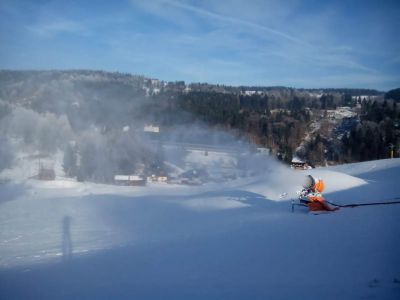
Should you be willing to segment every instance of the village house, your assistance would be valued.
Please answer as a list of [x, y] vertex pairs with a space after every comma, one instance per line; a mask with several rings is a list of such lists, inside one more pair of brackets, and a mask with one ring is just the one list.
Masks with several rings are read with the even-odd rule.
[[160, 129], [159, 126], [147, 125], [145, 125], [144, 128], [144, 132], [160, 133]]
[[291, 162], [291, 168], [297, 170], [304, 170], [311, 169], [311, 166], [310, 166], [303, 160], [296, 156], [294, 156]]
[[38, 175], [38, 179], [40, 180], [44, 180], [51, 181], [55, 180], [56, 175], [54, 169], [41, 168], [39, 171]]
[[40, 156], [39, 161], [39, 165], [38, 172], [36, 176], [37, 179], [42, 180], [52, 181], [56, 179], [56, 174], [54, 168], [54, 162], [47, 159], [46, 160], [47, 156], [39, 155]]
[[116, 175], [115, 174], [114, 179], [115, 184], [119, 185], [130, 186], [145, 186], [147, 182], [147, 181], [144, 177], [137, 175]]

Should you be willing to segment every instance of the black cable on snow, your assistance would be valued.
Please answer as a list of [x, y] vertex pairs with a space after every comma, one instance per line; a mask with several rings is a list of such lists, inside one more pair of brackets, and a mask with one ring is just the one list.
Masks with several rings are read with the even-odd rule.
[[[338, 207], [344, 208], [348, 207], [353, 208], [353, 207], [366, 206], [383, 205], [400, 204], [400, 201], [390, 201], [380, 202], [362, 203], [348, 204], [342, 205], [333, 203], [325, 200], [325, 201], [331, 205]], [[400, 197], [395, 197], [397, 198], [392, 198], [395, 199], [400, 199]]]

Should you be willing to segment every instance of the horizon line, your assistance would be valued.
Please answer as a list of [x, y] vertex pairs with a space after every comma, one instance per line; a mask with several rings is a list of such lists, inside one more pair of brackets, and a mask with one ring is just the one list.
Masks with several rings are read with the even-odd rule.
[[76, 68], [69, 68], [65, 69], [61, 68], [55, 68], [31, 69], [27, 68], [15, 69], [6, 69], [0, 68], [0, 72], [8, 71], [15, 72], [70, 72], [87, 71], [94, 72], [115, 73], [133, 76], [143, 77], [147, 79], [159, 80], [165, 82], [178, 82], [183, 81], [185, 85], [196, 84], [205, 84], [222, 86], [234, 88], [247, 87], [270, 88], [284, 88], [302, 90], [347, 90], [369, 90], [378, 92], [385, 93], [393, 89], [383, 90], [375, 88], [357, 87], [301, 87], [281, 85], [278, 84], [274, 85], [265, 85], [255, 84], [251, 85], [247, 84], [242, 84], [238, 85], [225, 83], [211, 82], [193, 82], [195, 81], [190, 82], [183, 79], [167, 80], [143, 74], [138, 74], [130, 72], [114, 70], [98, 69]]

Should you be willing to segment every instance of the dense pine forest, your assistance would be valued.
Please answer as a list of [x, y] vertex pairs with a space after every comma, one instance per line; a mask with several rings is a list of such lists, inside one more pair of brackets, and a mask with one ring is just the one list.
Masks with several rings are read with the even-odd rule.
[[[351, 162], [387, 158], [391, 155], [391, 148], [395, 153], [400, 141], [400, 130], [399, 126], [400, 112], [397, 101], [390, 98], [386, 99], [375, 91], [358, 90], [335, 90], [323, 91], [316, 97], [309, 93], [302, 93], [295, 89], [277, 88], [272, 91], [279, 91], [277, 96], [262, 92], [251, 95], [245, 95], [241, 93], [224, 93], [212, 91], [192, 91], [187, 93], [175, 94], [164, 93], [151, 97], [146, 104], [148, 111], [152, 112], [155, 117], [155, 122], [167, 127], [173, 125], [176, 121], [177, 111], [182, 115], [178, 119], [183, 123], [193, 120], [228, 130], [239, 136], [244, 137], [255, 144], [271, 149], [279, 158], [290, 162], [295, 155], [307, 161], [313, 165], [319, 165]], [[331, 115], [344, 106], [352, 114], [343, 118]], [[360, 96], [351, 96], [352, 93]], [[368, 92], [368, 96], [363, 95]]]

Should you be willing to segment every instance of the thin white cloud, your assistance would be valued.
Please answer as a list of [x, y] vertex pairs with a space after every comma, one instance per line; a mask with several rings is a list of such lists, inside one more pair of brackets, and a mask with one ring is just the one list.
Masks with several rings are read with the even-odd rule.
[[[188, 81], [211, 81], [215, 83], [248, 84], [255, 82], [259, 84], [282, 84], [284, 77], [297, 75], [301, 78], [293, 78], [292, 86], [302, 78], [309, 79], [314, 84], [319, 81], [315, 74], [325, 75], [343, 73], [367, 73], [375, 76], [369, 77], [370, 82], [379, 77], [379, 72], [369, 67], [365, 57], [373, 57], [377, 53], [362, 54], [358, 53], [361, 47], [349, 41], [351, 46], [343, 44], [333, 27], [336, 23], [335, 16], [329, 13], [318, 12], [317, 18], [308, 14], [296, 14], [297, 2], [264, 1], [251, 2], [231, 1], [207, 1], [201, 2], [169, 0], [136, 1], [130, 0], [132, 10], [116, 10], [111, 13], [92, 15], [90, 19], [78, 20], [72, 15], [57, 11], [54, 7], [43, 7], [34, 19], [39, 21], [32, 25], [23, 24], [37, 38], [47, 38], [65, 34], [82, 35], [90, 35], [87, 44], [101, 41], [103, 48], [99, 50], [109, 59], [108, 64], [122, 66], [123, 70], [145, 73], [150, 76], [160, 76], [171, 80], [180, 79]], [[141, 19], [150, 15], [159, 20], [153, 23]], [[143, 21], [144, 26], [136, 26]], [[165, 23], [165, 27], [159, 25]]]
[[293, 42], [301, 44], [305, 44], [305, 42], [293, 36], [286, 33], [267, 26], [261, 25], [255, 23], [232, 17], [220, 14], [190, 5], [175, 1], [171, 0], [166, 0], [166, 4], [167, 3], [178, 8], [193, 12], [199, 15], [217, 20], [219, 21], [232, 23], [237, 25], [244, 26], [254, 29], [260, 30], [265, 32]]
[[[352, 48], [348, 46], [342, 45], [331, 47], [322, 45], [324, 43], [318, 44], [310, 43], [306, 40], [268, 26], [257, 24], [257, 23], [218, 13], [191, 5], [174, 0], [165, 0], [161, 2], [183, 10], [192, 12], [205, 18], [231, 24], [237, 25], [248, 30], [265, 33], [269, 36], [277, 37], [282, 41], [274, 43], [279, 45], [273, 49], [269, 49], [265, 51], [260, 51], [269, 54], [275, 53], [278, 56], [293, 61], [293, 60], [302, 61], [308, 64], [313, 64], [319, 66], [332, 66], [365, 71], [367, 72], [376, 73], [376, 70], [358, 62], [351, 56]], [[221, 35], [221, 43], [229, 37]], [[264, 39], [263, 35], [258, 35], [257, 38]], [[274, 48], [270, 43], [268, 46]], [[248, 32], [251, 34], [255, 32]]]
[[75, 34], [86, 35], [89, 33], [89, 29], [81, 22], [76, 21], [72, 20], [63, 19], [54, 20], [35, 24], [27, 28], [31, 32], [39, 36], [44, 37], [52, 37], [64, 33], [71, 33]]

